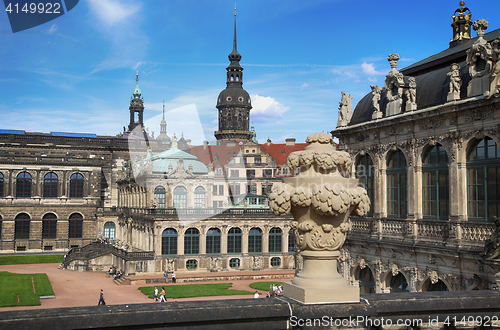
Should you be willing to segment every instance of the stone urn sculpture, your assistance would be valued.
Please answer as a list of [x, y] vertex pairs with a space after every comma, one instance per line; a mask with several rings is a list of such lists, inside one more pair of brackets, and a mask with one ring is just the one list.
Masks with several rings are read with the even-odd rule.
[[302, 151], [294, 152], [289, 155], [287, 163], [291, 168], [300, 169], [300, 173], [294, 177], [284, 178], [282, 183], [275, 183], [270, 194], [270, 207], [275, 215], [284, 216], [291, 212], [294, 218], [291, 225], [295, 235], [295, 242], [299, 249], [303, 260], [303, 270], [289, 283], [284, 283], [284, 295], [297, 301], [307, 304], [351, 302], [359, 302], [359, 288], [350, 285], [337, 271], [337, 260], [340, 255], [339, 249], [343, 246], [349, 226], [347, 222], [349, 215], [365, 216], [370, 207], [370, 202], [366, 190], [358, 185], [358, 180], [349, 178], [352, 162], [348, 153], [335, 150], [332, 137], [325, 133], [317, 133], [309, 136], [305, 141], [310, 144]]

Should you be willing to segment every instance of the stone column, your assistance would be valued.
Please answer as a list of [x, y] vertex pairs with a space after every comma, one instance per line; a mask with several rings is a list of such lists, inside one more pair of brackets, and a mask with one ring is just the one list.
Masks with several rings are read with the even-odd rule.
[[181, 227], [179, 228], [178, 229], [178, 256], [184, 256], [184, 237], [185, 229]]
[[221, 235], [221, 255], [227, 255], [228, 236], [228, 233], [229, 229], [226, 224], [222, 226]]
[[286, 163], [293, 168], [301, 168], [300, 174], [296, 177], [284, 178], [282, 183], [274, 183], [270, 198], [270, 206], [275, 215], [286, 216], [290, 211], [295, 219], [291, 223], [303, 262], [303, 268], [290, 283], [284, 283], [284, 296], [305, 304], [312, 304], [350, 302], [359, 302], [359, 288], [351, 285], [337, 271], [337, 260], [340, 255], [339, 249], [343, 246], [349, 226], [347, 222], [349, 215], [365, 216], [371, 206], [366, 190], [358, 186], [359, 180], [348, 178], [352, 162], [348, 153], [336, 151], [331, 136], [325, 133], [318, 133], [308, 136], [306, 141], [310, 144], [304, 150], [291, 153]]
[[249, 230], [250, 228], [246, 225], [244, 225], [242, 231], [242, 255], [248, 255], [248, 248]]
[[289, 227], [287, 226], [285, 226], [283, 230], [282, 241], [282, 253], [284, 254], [288, 254], [289, 252], [288, 248], [289, 232]]
[[263, 234], [262, 245], [262, 252], [264, 255], [269, 254], [269, 230], [270, 230], [269, 226], [266, 225], [264, 228]]
[[206, 254], [206, 228], [203, 228], [206, 226], [202, 226], [202, 227], [200, 230], [200, 244], [199, 248], [200, 256], [205, 256]]

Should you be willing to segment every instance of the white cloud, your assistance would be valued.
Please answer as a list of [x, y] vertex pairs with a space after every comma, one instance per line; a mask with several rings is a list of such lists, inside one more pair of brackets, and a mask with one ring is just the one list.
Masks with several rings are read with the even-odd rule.
[[47, 34], [52, 34], [57, 31], [57, 25], [55, 24], [53, 24], [49, 30], [48, 29]]
[[303, 83], [300, 88], [302, 89], [300, 90], [303, 90], [309, 86], [309, 84], [307, 83]]
[[385, 73], [376, 70], [373, 63], [367, 63], [365, 62], [361, 64], [362, 72], [363, 74], [370, 75], [382, 75]]
[[107, 25], [110, 26], [114, 25], [126, 19], [136, 13], [141, 7], [141, 5], [134, 2], [128, 2], [113, 0], [88, 0], [89, 5], [94, 15]]
[[284, 105], [271, 97], [267, 97], [254, 94], [251, 97], [253, 107], [251, 111], [251, 120], [258, 122], [263, 122], [267, 121], [271, 119], [275, 119], [283, 117], [284, 113], [290, 110], [290, 107]]

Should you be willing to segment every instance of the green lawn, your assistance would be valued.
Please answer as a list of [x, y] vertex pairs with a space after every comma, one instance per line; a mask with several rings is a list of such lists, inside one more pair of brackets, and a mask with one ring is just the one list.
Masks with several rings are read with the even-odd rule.
[[[242, 290], [229, 290], [233, 283], [218, 283], [214, 284], [197, 284], [175, 285], [157, 285], [159, 295], [163, 286], [165, 289], [167, 298], [185, 298], [192, 297], [213, 296], [236, 295], [251, 295], [255, 293], [253, 292]], [[139, 290], [150, 298], [154, 298], [154, 285], [149, 287], [140, 287]]]
[[0, 265], [28, 264], [43, 263], [63, 263], [63, 255], [26, 255], [24, 256], [0, 256]]
[[[29, 306], [40, 305], [39, 295], [40, 296], [54, 295], [51, 284], [46, 274], [18, 274], [6, 272], [0, 272], [0, 307], [23, 306]], [[35, 286], [36, 293], [33, 292], [33, 287], [31, 279], [32, 275]], [[17, 301], [17, 297], [19, 294], [19, 304]]]
[[270, 285], [276, 284], [274, 285], [279, 285], [283, 282], [271, 281], [273, 282], [256, 282], [252, 283], [249, 285], [252, 289], [265, 291], [269, 291]]

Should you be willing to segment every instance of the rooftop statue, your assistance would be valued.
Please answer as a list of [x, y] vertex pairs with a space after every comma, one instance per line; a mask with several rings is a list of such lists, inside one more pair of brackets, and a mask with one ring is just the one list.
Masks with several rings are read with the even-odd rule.
[[341, 93], [342, 95], [341, 100], [339, 103], [339, 109], [338, 122], [337, 127], [342, 127], [347, 126], [350, 121], [352, 117], [353, 109], [352, 101], [352, 97], [346, 94], [346, 92], [342, 91]]
[[489, 99], [490, 98], [495, 95], [496, 97], [500, 96], [500, 37], [491, 42], [492, 52], [492, 57], [493, 67], [491, 71], [490, 76], [492, 79], [490, 86], [490, 90], [485, 93], [485, 97]]
[[449, 92], [447, 98], [448, 101], [460, 99], [460, 90], [462, 83], [462, 81], [460, 75], [460, 67], [457, 63], [453, 63], [450, 67], [451, 71], [446, 75], [450, 77], [449, 90]]

